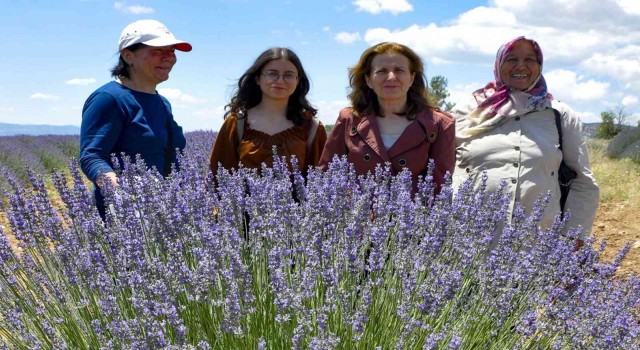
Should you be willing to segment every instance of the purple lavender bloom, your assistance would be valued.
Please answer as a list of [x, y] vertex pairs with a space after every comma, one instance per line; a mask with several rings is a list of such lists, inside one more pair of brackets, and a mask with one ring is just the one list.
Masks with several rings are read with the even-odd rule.
[[458, 335], [454, 335], [450, 340], [448, 346], [449, 349], [460, 349], [460, 348], [462, 344], [462, 338]]
[[557, 218], [552, 227], [540, 230], [537, 223], [549, 197], [542, 193], [530, 216], [517, 206], [511, 212], [505, 188], [493, 193], [467, 182], [457, 189], [445, 185], [436, 196], [429, 171], [414, 191], [408, 171], [392, 176], [388, 167], [381, 166], [369, 175], [357, 176], [346, 159], [336, 159], [325, 172], [311, 167], [304, 175], [278, 156], [272, 168], [221, 170], [208, 175], [208, 151], [215, 135], [207, 131], [190, 134], [187, 150], [179, 156], [180, 163], [166, 179], [138, 159], [124, 159], [118, 165], [119, 187], [104, 189], [110, 210], [104, 222], [97, 214], [90, 189], [73, 159], [68, 170], [51, 177], [60, 202], [52, 203], [46, 179], [35, 165], [22, 182], [8, 176], [5, 183], [11, 187], [0, 208], [9, 221], [0, 231], [14, 236], [18, 243], [13, 247], [4, 235], [0, 239], [0, 333], [0, 348], [54, 348], [200, 349], [238, 347], [313, 349], [356, 348], [511, 348], [539, 343], [544, 348], [625, 349], [638, 347], [640, 282], [637, 276], [614, 277], [626, 250], [609, 263], [601, 259], [603, 247], [592, 250], [592, 242], [573, 254], [573, 241], [581, 232], [563, 229], [567, 219]]

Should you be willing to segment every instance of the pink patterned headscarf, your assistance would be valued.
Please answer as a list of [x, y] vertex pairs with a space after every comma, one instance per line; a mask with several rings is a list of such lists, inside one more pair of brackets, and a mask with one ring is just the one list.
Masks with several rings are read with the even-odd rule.
[[545, 80], [541, 72], [533, 83], [524, 91], [513, 89], [506, 85], [500, 74], [501, 68], [507, 56], [519, 40], [526, 40], [532, 43], [542, 73], [543, 55], [537, 41], [520, 36], [502, 45], [497, 53], [494, 68], [495, 81], [491, 81], [483, 88], [476, 90], [473, 94], [478, 106], [466, 116], [464, 126], [459, 131], [466, 136], [473, 136], [492, 129], [506, 120], [536, 110], [542, 110], [550, 106], [553, 96], [548, 92]]

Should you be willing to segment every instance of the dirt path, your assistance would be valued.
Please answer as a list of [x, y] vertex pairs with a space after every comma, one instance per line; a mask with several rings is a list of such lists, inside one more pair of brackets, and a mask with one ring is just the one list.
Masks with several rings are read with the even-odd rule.
[[629, 252], [621, 264], [620, 273], [624, 274], [632, 272], [640, 276], [640, 208], [620, 202], [609, 202], [600, 204], [594, 225], [593, 233], [598, 240], [606, 239], [607, 243], [604, 256], [606, 261], [611, 261], [627, 242], [631, 242], [632, 246]]

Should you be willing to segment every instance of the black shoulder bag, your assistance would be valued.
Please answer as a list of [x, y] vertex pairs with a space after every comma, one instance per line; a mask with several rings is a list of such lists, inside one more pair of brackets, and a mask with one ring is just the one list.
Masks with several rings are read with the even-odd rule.
[[[564, 212], [564, 208], [568, 195], [570, 188], [571, 181], [577, 177], [577, 173], [572, 169], [562, 160], [559, 167], [558, 172], [558, 179], [560, 187], [561, 196], [560, 199], [560, 206], [562, 211]], [[553, 109], [555, 116], [556, 127], [557, 127], [559, 138], [559, 148], [562, 152], [562, 145], [563, 141], [561, 121], [561, 115], [559, 111], [555, 109]]]

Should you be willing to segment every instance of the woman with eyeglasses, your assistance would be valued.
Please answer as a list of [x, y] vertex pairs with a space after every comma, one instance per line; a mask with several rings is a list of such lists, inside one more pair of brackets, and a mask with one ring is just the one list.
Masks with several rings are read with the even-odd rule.
[[297, 157], [299, 168], [304, 174], [308, 167], [317, 165], [326, 139], [325, 127], [315, 117], [317, 110], [311, 106], [306, 97], [310, 87], [310, 82], [297, 55], [288, 48], [272, 48], [263, 52], [240, 78], [236, 92], [226, 107], [225, 120], [216, 138], [210, 157], [210, 168], [214, 177], [220, 165], [226, 169], [237, 168], [239, 164], [249, 168], [260, 168], [263, 163], [272, 167], [275, 145], [277, 156]]
[[351, 91], [348, 96], [351, 102], [351, 106], [340, 111], [336, 125], [332, 129], [320, 159], [320, 167], [327, 168], [334, 157], [346, 155], [347, 159], [352, 162], [358, 175], [374, 172], [377, 165], [389, 163], [393, 174], [400, 172], [405, 167], [411, 171], [415, 190], [418, 176], [425, 175], [430, 159], [434, 160], [434, 182], [439, 186], [443, 184], [447, 172], [452, 173], [455, 161], [455, 129], [453, 117], [437, 109], [428, 97], [422, 60], [415, 52], [406, 46], [391, 42], [384, 42], [371, 47], [364, 52], [355, 66], [349, 69], [349, 78]]

